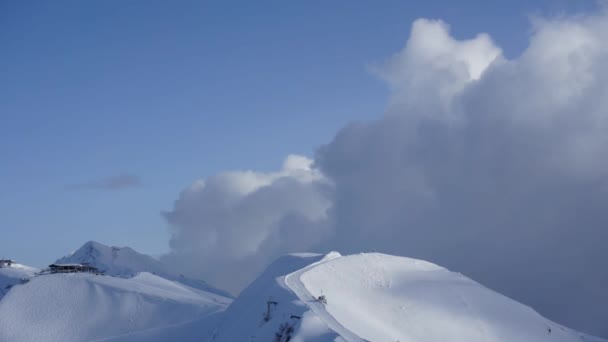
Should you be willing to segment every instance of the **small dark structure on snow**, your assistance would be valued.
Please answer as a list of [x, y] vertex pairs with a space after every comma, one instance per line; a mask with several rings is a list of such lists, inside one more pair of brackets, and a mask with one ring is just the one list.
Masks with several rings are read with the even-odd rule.
[[0, 259], [0, 268], [11, 267], [13, 264], [17, 263], [13, 260], [9, 259]]
[[264, 314], [264, 321], [267, 322], [271, 319], [271, 308], [274, 306], [278, 305], [278, 302], [274, 301], [271, 297], [267, 302], [267, 306], [266, 311]]
[[98, 269], [94, 267], [87, 264], [50, 264], [49, 267], [50, 273], [99, 273]]

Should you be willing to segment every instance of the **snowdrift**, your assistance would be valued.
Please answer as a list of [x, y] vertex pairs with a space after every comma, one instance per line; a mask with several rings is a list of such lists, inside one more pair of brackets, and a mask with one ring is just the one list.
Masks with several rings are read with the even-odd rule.
[[201, 320], [225, 309], [231, 300], [221, 296], [203, 291], [147, 273], [141, 273], [129, 279], [89, 274], [61, 274], [43, 275], [32, 278], [27, 284], [13, 287], [0, 302], [0, 341], [39, 341], [52, 342], [89, 341], [118, 336], [140, 331], [177, 325], [194, 320]]

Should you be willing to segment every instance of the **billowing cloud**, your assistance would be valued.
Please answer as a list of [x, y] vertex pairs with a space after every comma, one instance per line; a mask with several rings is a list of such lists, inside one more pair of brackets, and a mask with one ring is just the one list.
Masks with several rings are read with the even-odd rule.
[[262, 173], [250, 171], [222, 173], [205, 180], [198, 180], [181, 193], [172, 211], [163, 214], [174, 229], [170, 245], [173, 252], [163, 258], [174, 261], [184, 272], [200, 274], [229, 290], [237, 290], [249, 281], [270, 261], [278, 255], [288, 253], [293, 250], [309, 249], [325, 238], [327, 233], [326, 212], [330, 204], [325, 195], [331, 186], [318, 170], [311, 169], [312, 161], [302, 156], [291, 155], [286, 160], [281, 170], [273, 173]]
[[390, 111], [381, 120], [348, 126], [318, 152], [317, 165], [335, 186], [331, 215], [336, 236], [327, 245], [350, 253], [371, 248], [430, 260], [460, 271], [489, 286], [530, 305], [554, 319], [585, 330], [608, 335], [605, 317], [608, 298], [604, 289], [608, 281], [608, 250], [604, 245], [608, 238], [608, 132], [608, 44], [604, 38], [608, 35], [608, 22], [602, 17], [538, 21], [528, 49], [516, 60], [506, 60], [486, 35], [466, 41], [454, 41], [443, 22], [422, 20], [415, 22], [408, 45], [379, 71], [393, 89]]
[[402, 114], [405, 110], [410, 114], [423, 115], [427, 116], [440, 114], [449, 115], [453, 109], [453, 100], [470, 81], [477, 81], [490, 64], [500, 57], [501, 51], [492, 41], [488, 34], [480, 34], [471, 40], [458, 41], [450, 36], [448, 25], [441, 21], [419, 19], [413, 23], [410, 37], [404, 49], [396, 54], [383, 65], [372, 69], [388, 83], [393, 94], [388, 114], [394, 111]]
[[[414, 23], [406, 47], [373, 71], [389, 83], [392, 98], [386, 113], [376, 121], [350, 124], [317, 151], [313, 167], [297, 168], [299, 176], [287, 168], [275, 174], [225, 173], [185, 190], [167, 217], [173, 228], [172, 254], [193, 253], [211, 280], [222, 272], [241, 273], [244, 264], [248, 272], [240, 280], [248, 279], [265, 262], [280, 253], [316, 249], [336, 249], [346, 253], [373, 250], [426, 259], [464, 273], [486, 285], [531, 306], [552, 319], [581, 330], [607, 336], [608, 278], [608, 157], [608, 29], [607, 15], [535, 19], [529, 47], [517, 59], [507, 60], [488, 35], [482, 34], [468, 40], [454, 40], [444, 22], [420, 19]], [[228, 271], [216, 269], [216, 260], [228, 260], [236, 266]]]
[[79, 189], [102, 190], [119, 190], [127, 188], [137, 187], [141, 185], [140, 177], [132, 174], [119, 174], [121, 175], [112, 176], [101, 179], [88, 181], [69, 185], [65, 188], [75, 190]]

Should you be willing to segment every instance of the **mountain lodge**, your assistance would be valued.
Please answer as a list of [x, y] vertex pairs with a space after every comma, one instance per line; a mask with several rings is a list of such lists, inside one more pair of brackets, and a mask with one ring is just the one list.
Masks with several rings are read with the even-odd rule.
[[0, 259], [0, 268], [11, 267], [13, 263], [14, 264], [17, 263], [13, 260], [9, 259]]
[[82, 264], [53, 264], [49, 265], [50, 273], [99, 273], [97, 268], [84, 263]]

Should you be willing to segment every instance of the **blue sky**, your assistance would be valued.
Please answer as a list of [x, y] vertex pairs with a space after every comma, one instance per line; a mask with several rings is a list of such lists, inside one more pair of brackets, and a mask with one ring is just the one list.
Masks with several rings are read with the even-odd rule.
[[[332, 139], [337, 130], [348, 122], [380, 117], [389, 98], [386, 86], [369, 72], [369, 66], [384, 61], [405, 44], [412, 21], [419, 17], [438, 18], [450, 24], [455, 38], [467, 38], [487, 31], [508, 57], [517, 56], [527, 45], [530, 32], [529, 16], [584, 12], [597, 8], [594, 1], [547, 0], [543, 1], [461, 1], [456, 8], [453, 1], [266, 1], [262, 2], [238, 1], [64, 1], [0, 2], [0, 251], [2, 256], [41, 266], [91, 240], [132, 247], [151, 254], [165, 253], [169, 236], [161, 211], [170, 209], [180, 190], [196, 179], [225, 170], [236, 169], [275, 170], [288, 153], [312, 155], [316, 147]], [[119, 189], [103, 189], [104, 179], [133, 174], [142, 182], [138, 185]]]

